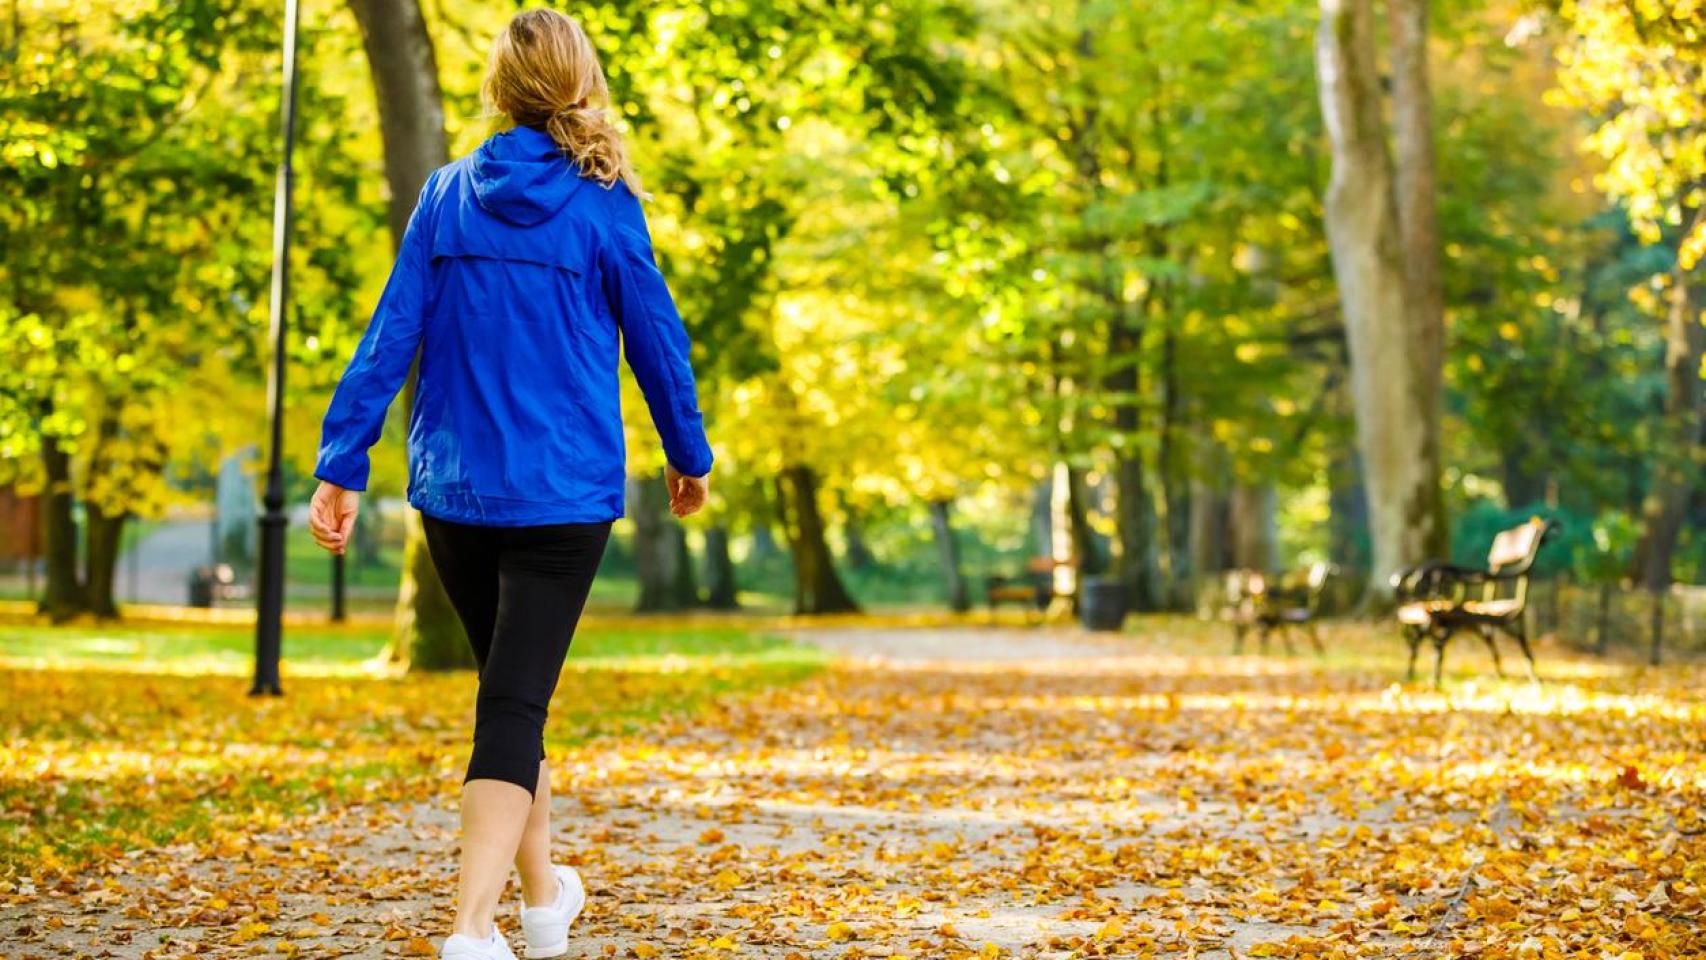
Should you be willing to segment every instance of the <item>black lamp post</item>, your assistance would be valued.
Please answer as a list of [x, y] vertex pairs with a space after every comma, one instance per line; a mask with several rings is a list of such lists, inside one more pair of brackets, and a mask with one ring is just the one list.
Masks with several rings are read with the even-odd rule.
[[344, 622], [346, 618], [346, 562], [344, 554], [332, 554], [332, 590], [330, 619], [334, 622]]
[[289, 246], [292, 215], [292, 170], [296, 101], [297, 0], [286, 0], [283, 40], [283, 82], [282, 111], [283, 152], [277, 174], [274, 213], [273, 258], [270, 309], [270, 337], [273, 353], [268, 382], [270, 429], [269, 461], [260, 527], [255, 673], [251, 696], [282, 694], [279, 665], [282, 635], [286, 515], [282, 460], [284, 382], [286, 369]]

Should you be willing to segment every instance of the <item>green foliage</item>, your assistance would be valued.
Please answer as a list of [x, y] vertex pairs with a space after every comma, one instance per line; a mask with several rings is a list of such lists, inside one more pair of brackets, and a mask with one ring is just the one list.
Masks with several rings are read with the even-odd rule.
[[[157, 513], [170, 495], [163, 478], [172, 457], [212, 459], [258, 435], [259, 399], [254, 389], [264, 354], [270, 227], [267, 218], [276, 162], [278, 12], [272, 5], [205, 0], [190, 3], [54, 4], [37, 7], [15, 22], [11, 57], [0, 66], [0, 135], [9, 162], [0, 171], [0, 291], [0, 344], [21, 361], [0, 375], [0, 479], [40, 480], [30, 457], [45, 435], [81, 456], [81, 498], [106, 513]], [[315, 174], [304, 183], [294, 321], [312, 328], [291, 342], [309, 360], [316, 354], [313, 327], [349, 313], [356, 274], [326, 215], [325, 193], [349, 199], [354, 178], [350, 162], [337, 160], [343, 135], [321, 127], [302, 138]], [[304, 110], [340, 109], [341, 100], [309, 84], [303, 95]], [[317, 33], [308, 30], [305, 57], [315, 56]]]
[[1640, 0], [1631, 3], [1608, 0], [1565, 0], [1557, 11], [1565, 33], [1560, 53], [1560, 98], [1591, 111], [1597, 126], [1586, 145], [1607, 161], [1599, 183], [1621, 202], [1643, 242], [1656, 244], [1667, 227], [1682, 227], [1678, 256], [1684, 269], [1692, 269], [1706, 253], [1706, 192], [1701, 187], [1706, 178], [1706, 100], [1702, 95], [1702, 69], [1706, 64], [1706, 35], [1698, 0]]
[[[595, 37], [646, 184], [657, 247], [692, 333], [721, 474], [710, 520], [738, 531], [774, 521], [774, 476], [790, 464], [812, 467], [832, 526], [862, 518], [877, 536], [908, 532], [880, 550], [906, 583], [868, 585], [898, 599], [932, 574], [921, 503], [944, 498], [1010, 552], [1036, 486], [1062, 458], [1087, 471], [1101, 528], [1115, 459], [1137, 458], [1163, 521], [1183, 521], [1192, 500], [1235, 482], [1278, 485], [1285, 553], [1313, 557], [1325, 549], [1326, 475], [1351, 441], [1342, 332], [1321, 221], [1326, 170], [1311, 48], [1316, 5], [1182, 2], [1141, 7], [1076, 0], [1040, 7], [1008, 1], [603, 0], [574, 10]], [[0, 52], [0, 481], [40, 485], [43, 438], [72, 450], [78, 498], [101, 511], [147, 515], [205, 491], [205, 465], [261, 436], [271, 201], [277, 160], [279, 9], [257, 0], [58, 0], [23, 7]], [[1465, 0], [1434, 7], [1441, 224], [1449, 318], [1447, 476], [1471, 554], [1493, 523], [1490, 503], [1560, 502], [1573, 539], [1636, 509], [1648, 487], [1663, 389], [1654, 277], [1688, 256], [1698, 206], [1697, 31], [1672, 14], [1687, 3], [1564, 3], [1550, 20], [1565, 61], [1556, 79], [1533, 43], [1512, 45], [1501, 7]], [[337, 3], [305, 10], [286, 449], [299, 484], [317, 445], [318, 416], [389, 267], [376, 111], [354, 18]], [[487, 132], [476, 92], [489, 40], [514, 5], [462, 0], [428, 5], [453, 139], [465, 151]], [[394, 424], [376, 461], [375, 491], [402, 492], [401, 432]], [[1595, 173], [1570, 152], [1588, 123], [1614, 209], [1585, 190]], [[635, 471], [656, 465], [641, 404], [631, 403]], [[1568, 540], [1575, 563], [1623, 548]], [[968, 535], [969, 567], [996, 565]]]
[[1610, 583], [1620, 582], [1631, 567], [1631, 561], [1640, 532], [1640, 526], [1636, 517], [1623, 512], [1607, 511], [1594, 520], [1592, 529], [1593, 549], [1578, 552], [1576, 572], [1589, 582]]
[[1548, 576], [1580, 569], [1597, 550], [1594, 519], [1565, 509], [1535, 505], [1524, 508], [1508, 509], [1489, 502], [1480, 502], [1458, 516], [1453, 535], [1453, 562], [1472, 568], [1484, 568], [1494, 538], [1502, 531], [1520, 525], [1536, 515], [1551, 520], [1558, 524], [1541, 549], [1534, 566], [1535, 576]]

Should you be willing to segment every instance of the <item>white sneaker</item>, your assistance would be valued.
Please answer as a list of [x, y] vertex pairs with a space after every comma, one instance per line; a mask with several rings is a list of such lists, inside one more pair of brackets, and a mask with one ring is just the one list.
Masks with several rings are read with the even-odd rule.
[[441, 960], [515, 960], [514, 955], [504, 938], [498, 933], [495, 927], [487, 939], [483, 940], [460, 934], [453, 934], [445, 940], [440, 953]]
[[524, 956], [530, 960], [541, 960], [563, 956], [568, 951], [568, 930], [585, 905], [586, 895], [579, 875], [572, 867], [558, 866], [553, 869], [559, 881], [559, 892], [553, 905], [539, 907], [523, 907], [519, 913], [526, 942]]

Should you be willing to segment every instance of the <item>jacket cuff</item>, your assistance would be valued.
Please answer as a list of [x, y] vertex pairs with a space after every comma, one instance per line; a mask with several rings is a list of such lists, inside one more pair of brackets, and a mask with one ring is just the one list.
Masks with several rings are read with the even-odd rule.
[[365, 456], [357, 457], [351, 456], [341, 457], [323, 452], [313, 474], [315, 478], [351, 491], [362, 492], [366, 490], [369, 474], [369, 464]]
[[685, 456], [667, 456], [668, 463], [678, 472], [689, 477], [700, 478], [706, 476], [711, 472], [714, 462], [714, 458], [708, 447], [698, 451], [694, 451]]

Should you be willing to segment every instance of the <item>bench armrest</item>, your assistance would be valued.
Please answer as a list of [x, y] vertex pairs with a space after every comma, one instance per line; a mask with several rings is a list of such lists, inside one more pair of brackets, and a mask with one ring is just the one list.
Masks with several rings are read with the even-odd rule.
[[1389, 581], [1395, 595], [1400, 601], [1417, 598], [1430, 589], [1435, 579], [1434, 573], [1438, 563], [1424, 563], [1418, 565], [1402, 568], [1391, 575]]

